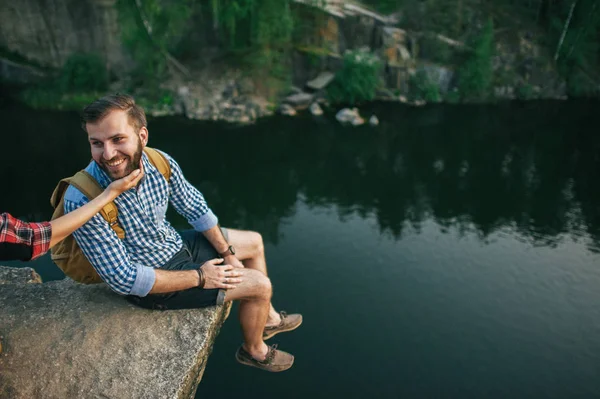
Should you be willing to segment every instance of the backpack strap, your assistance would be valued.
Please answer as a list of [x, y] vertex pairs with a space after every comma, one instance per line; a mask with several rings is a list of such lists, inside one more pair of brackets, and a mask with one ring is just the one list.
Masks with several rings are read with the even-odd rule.
[[[89, 173], [84, 170], [82, 170], [70, 178], [63, 179], [59, 185], [64, 181], [78, 189], [83, 194], [87, 197], [90, 201], [100, 195], [104, 191], [98, 183]], [[122, 227], [118, 223], [118, 209], [112, 200], [104, 206], [100, 211], [101, 216], [108, 222], [110, 227], [117, 235], [121, 239], [125, 239], [125, 233]], [[54, 193], [52, 198], [54, 200]]]
[[169, 162], [163, 154], [158, 151], [154, 149], [149, 147], [145, 147], [144, 151], [148, 157], [150, 162], [154, 165], [167, 181], [170, 181], [171, 173], [171, 168]]

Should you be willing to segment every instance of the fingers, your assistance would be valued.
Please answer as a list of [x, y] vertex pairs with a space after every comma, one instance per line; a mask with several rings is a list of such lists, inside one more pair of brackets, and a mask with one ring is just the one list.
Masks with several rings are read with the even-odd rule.
[[242, 278], [242, 272], [235, 270], [231, 265], [225, 265], [227, 266], [219, 267], [218, 288], [231, 289], [236, 288], [238, 284], [242, 283], [243, 279]]
[[225, 277], [241, 277], [242, 275], [243, 274], [239, 271], [231, 270], [233, 271], [226, 272], [224, 273]]
[[233, 289], [237, 287], [237, 285], [243, 282], [243, 270], [228, 264], [222, 264], [224, 259], [216, 258], [205, 262], [202, 266], [202, 269], [205, 273], [207, 280], [206, 288]]
[[136, 169], [136, 170], [132, 172], [129, 176], [125, 177], [129, 180], [129, 184], [134, 186], [138, 184], [142, 178], [143, 177], [143, 173], [141, 169]]
[[224, 278], [218, 285], [217, 283], [218, 288], [231, 289], [235, 288], [238, 286], [235, 284], [239, 284], [243, 281], [242, 280], [241, 278]]
[[219, 265], [223, 263], [223, 259], [219, 258], [214, 258], [216, 259], [212, 259], [206, 262], [204, 263], [212, 266]]

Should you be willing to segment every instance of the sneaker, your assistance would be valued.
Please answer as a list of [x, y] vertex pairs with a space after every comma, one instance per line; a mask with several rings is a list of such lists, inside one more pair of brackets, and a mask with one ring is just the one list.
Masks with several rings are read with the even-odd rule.
[[241, 346], [236, 353], [236, 359], [239, 363], [272, 372], [280, 372], [288, 369], [292, 367], [294, 360], [294, 356], [284, 351], [277, 350], [277, 343], [268, 348], [268, 351], [264, 361], [260, 361], [256, 359]]
[[267, 340], [271, 338], [275, 335], [279, 333], [284, 332], [291, 331], [299, 327], [302, 323], [303, 318], [301, 314], [292, 314], [288, 315], [285, 311], [280, 311], [281, 321], [279, 325], [275, 326], [266, 326], [263, 332], [263, 340]]

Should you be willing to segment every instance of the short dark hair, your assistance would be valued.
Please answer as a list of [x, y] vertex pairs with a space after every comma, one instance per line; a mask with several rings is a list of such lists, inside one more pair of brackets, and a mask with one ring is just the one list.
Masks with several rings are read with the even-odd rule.
[[129, 123], [138, 131], [143, 127], [147, 127], [147, 122], [145, 112], [140, 106], [136, 104], [133, 97], [125, 94], [118, 94], [105, 96], [94, 101], [84, 108], [81, 118], [83, 130], [87, 132], [86, 127], [86, 123], [94, 123], [98, 122], [108, 115], [111, 111], [118, 110], [122, 110], [127, 112]]

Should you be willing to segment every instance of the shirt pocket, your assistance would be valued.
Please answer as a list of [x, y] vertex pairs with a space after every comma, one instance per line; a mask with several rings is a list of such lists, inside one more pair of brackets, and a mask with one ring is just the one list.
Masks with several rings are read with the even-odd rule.
[[169, 197], [165, 196], [157, 200], [153, 205], [152, 214], [153, 222], [160, 228], [164, 223], [165, 218], [168, 205], [168, 198]]

